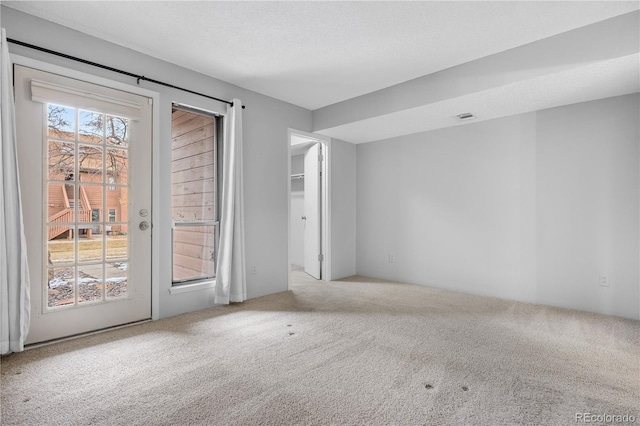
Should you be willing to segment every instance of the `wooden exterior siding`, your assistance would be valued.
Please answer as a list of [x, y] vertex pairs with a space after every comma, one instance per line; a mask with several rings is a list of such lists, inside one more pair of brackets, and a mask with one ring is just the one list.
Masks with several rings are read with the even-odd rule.
[[[172, 114], [172, 219], [177, 222], [216, 220], [215, 179], [215, 118], [178, 110]], [[213, 226], [190, 226], [188, 227], [175, 227], [173, 235], [174, 240], [173, 255], [173, 277], [175, 281], [213, 276], [215, 272], [215, 238]]]
[[180, 280], [213, 276], [215, 273], [215, 236], [213, 227], [176, 228], [173, 235], [174, 239], [173, 257], [174, 261], [174, 280]]
[[[120, 187], [116, 187], [114, 191], [107, 189], [107, 210], [103, 212], [102, 205], [102, 186], [95, 186], [83, 185], [80, 194], [78, 206], [80, 213], [78, 219], [79, 222], [91, 222], [91, 210], [96, 209], [100, 210], [100, 221], [105, 221], [109, 226], [109, 220], [108, 213], [110, 209], [116, 210], [115, 222], [127, 221], [128, 207], [127, 191]], [[49, 221], [61, 212], [68, 209], [65, 202], [65, 192], [67, 191], [64, 184], [50, 184], [48, 192], [48, 213]], [[111, 232], [116, 233], [122, 233], [127, 232], [127, 225], [123, 224], [111, 225]], [[60, 234], [49, 236], [53, 238], [60, 235]], [[68, 194], [72, 203], [71, 194]], [[82, 196], [86, 194], [86, 199]]]
[[49, 184], [48, 193], [48, 217], [51, 217], [58, 213], [67, 208], [65, 204], [64, 185], [60, 184]]
[[[102, 175], [98, 172], [102, 165], [101, 159], [95, 165], [85, 159], [85, 163], [90, 163], [89, 171], [80, 171], [79, 178], [81, 189], [77, 195], [78, 199], [76, 202], [80, 213], [77, 221], [89, 223], [92, 219], [91, 210], [96, 209], [100, 210], [100, 216], [99, 221], [109, 222], [108, 212], [111, 208], [116, 211], [115, 222], [128, 221], [128, 199], [126, 189], [116, 185], [112, 191], [107, 181], [106, 199], [107, 205], [103, 212], [102, 197]], [[48, 213], [49, 221], [63, 211], [69, 208], [69, 202], [73, 206], [74, 199], [73, 188], [69, 189], [63, 183], [50, 183], [48, 190]], [[127, 170], [125, 166], [120, 174], [115, 177], [115, 184], [127, 184]], [[116, 233], [127, 232], [127, 225], [111, 225], [111, 232]], [[53, 180], [64, 181], [66, 172], [59, 172], [49, 177]], [[49, 235], [49, 239], [66, 235], [56, 232]], [[83, 183], [97, 183], [101, 185], [83, 185]], [[73, 185], [75, 181], [68, 181], [68, 185]], [[72, 219], [72, 216], [66, 218]]]

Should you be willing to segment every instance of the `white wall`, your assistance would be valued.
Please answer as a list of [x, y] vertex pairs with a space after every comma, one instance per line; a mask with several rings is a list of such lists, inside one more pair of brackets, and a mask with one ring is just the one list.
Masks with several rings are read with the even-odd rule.
[[[634, 94], [391, 139], [357, 146], [357, 270], [359, 274], [487, 295], [635, 318], [639, 318], [639, 237], [640, 233], [639, 184], [639, 95]], [[612, 283], [608, 289], [599, 285], [600, 274], [609, 275]], [[395, 254], [395, 263], [388, 262], [388, 253]]]
[[[291, 215], [290, 222], [291, 226], [290, 233], [290, 257], [292, 265], [304, 266], [304, 231], [305, 221], [301, 219], [304, 214], [304, 180], [300, 179], [291, 179]], [[304, 155], [291, 156], [291, 173], [294, 174], [304, 173]]]
[[[576, 308], [629, 317], [639, 318], [639, 146], [640, 98], [637, 94], [553, 110], [541, 111], [537, 116], [536, 176], [537, 256], [537, 302], [554, 305], [559, 301]], [[611, 288], [598, 286], [597, 280], [603, 273], [611, 278]]]
[[[311, 114], [308, 110], [288, 104], [189, 70], [83, 34], [2, 6], [1, 11], [1, 26], [7, 29], [7, 37], [55, 50], [205, 93], [224, 99], [240, 98], [247, 107], [243, 115], [244, 157], [246, 262], [249, 270], [255, 265], [257, 274], [247, 274], [247, 294], [251, 298], [287, 290], [288, 261], [287, 256], [287, 194], [288, 127], [309, 131], [311, 127]], [[157, 236], [158, 255], [154, 264], [156, 282], [160, 290], [158, 310], [161, 318], [212, 306], [213, 294], [211, 289], [172, 295], [168, 294], [171, 285], [170, 256], [171, 250], [170, 237], [171, 221], [170, 210], [170, 174], [163, 172], [170, 169], [171, 152], [170, 148], [171, 102], [178, 102], [215, 111], [221, 110], [225, 105], [204, 98], [141, 81], [141, 86], [160, 93], [160, 141], [158, 163], [153, 165], [158, 175], [154, 182], [154, 199], [159, 207], [154, 213], [154, 237]], [[133, 85], [134, 79], [10, 44], [10, 52], [20, 55]]]
[[331, 245], [331, 275], [333, 280], [355, 275], [356, 269], [356, 145], [336, 139], [332, 139], [331, 144]]

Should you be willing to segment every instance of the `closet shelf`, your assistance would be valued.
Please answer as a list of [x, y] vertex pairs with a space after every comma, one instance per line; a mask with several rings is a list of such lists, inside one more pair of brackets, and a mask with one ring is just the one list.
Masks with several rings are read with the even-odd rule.
[[304, 179], [304, 173], [301, 173], [297, 174], [293, 174], [291, 175], [291, 179]]

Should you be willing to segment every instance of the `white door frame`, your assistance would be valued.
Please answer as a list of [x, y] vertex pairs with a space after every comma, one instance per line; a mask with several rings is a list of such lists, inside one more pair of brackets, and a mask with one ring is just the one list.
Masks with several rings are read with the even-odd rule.
[[[29, 67], [75, 79], [151, 98], [153, 103], [152, 113], [152, 201], [151, 224], [157, 224], [160, 210], [159, 203], [159, 197], [153, 195], [158, 193], [158, 187], [160, 172], [158, 165], [159, 161], [160, 132], [159, 128], [160, 106], [160, 94], [157, 92], [105, 78], [48, 63], [19, 55], [9, 54], [13, 64]], [[159, 255], [160, 251], [158, 235], [152, 232], [151, 241], [152, 248], [151, 261], [151, 306], [152, 320], [159, 319], [160, 294], [159, 289]], [[33, 248], [39, 250], [41, 248]]]
[[321, 223], [321, 240], [323, 260], [321, 270], [322, 280], [331, 282], [331, 196], [330, 198], [331, 184], [330, 166], [331, 160], [331, 138], [326, 136], [290, 128], [288, 129], [287, 162], [288, 166], [287, 173], [287, 199], [288, 209], [287, 222], [288, 270], [288, 289], [292, 288], [290, 279], [291, 271], [291, 248], [290, 243], [291, 231], [291, 144], [293, 135], [301, 136], [309, 139], [313, 139], [322, 144], [323, 160], [321, 168], [322, 173], [321, 186], [321, 212], [322, 216]]

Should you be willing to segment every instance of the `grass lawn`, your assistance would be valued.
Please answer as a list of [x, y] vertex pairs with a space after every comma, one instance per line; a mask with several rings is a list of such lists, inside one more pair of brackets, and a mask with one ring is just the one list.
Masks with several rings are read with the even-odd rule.
[[[101, 235], [96, 235], [90, 239], [78, 238], [78, 261], [81, 262], [102, 260], [103, 240]], [[74, 240], [63, 239], [53, 240], [48, 242], [48, 248], [52, 264], [67, 263], [72, 263], [74, 260]], [[124, 259], [128, 258], [128, 236], [106, 236], [106, 260]]]

